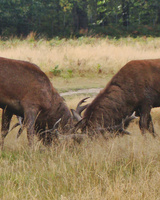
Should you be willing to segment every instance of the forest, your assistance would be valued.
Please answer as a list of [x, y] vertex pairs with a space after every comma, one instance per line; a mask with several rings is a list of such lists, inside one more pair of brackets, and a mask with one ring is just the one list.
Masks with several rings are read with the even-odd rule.
[[160, 4], [159, 0], [0, 0], [0, 34], [2, 39], [6, 39], [12, 36], [23, 37], [27, 36], [29, 33], [34, 32], [39, 37], [51, 38], [56, 36], [61, 37], [77, 37], [83, 35], [91, 36], [96, 35], [113, 37], [117, 38], [124, 37], [129, 35], [134, 37], [141, 36], [160, 36]]

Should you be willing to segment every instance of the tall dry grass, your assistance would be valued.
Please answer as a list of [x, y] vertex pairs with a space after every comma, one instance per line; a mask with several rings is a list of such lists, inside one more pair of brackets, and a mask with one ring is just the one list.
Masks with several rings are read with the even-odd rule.
[[[106, 199], [121, 200], [129, 200], [151, 199], [156, 200], [160, 199], [160, 162], [159, 115], [159, 109], [152, 110], [153, 120], [158, 137], [154, 139], [148, 133], [145, 138], [141, 136], [137, 120], [129, 126], [129, 130], [133, 135], [118, 138], [114, 138], [107, 141], [101, 139], [97, 140], [90, 140], [86, 141], [80, 145], [67, 144], [63, 142], [51, 148], [44, 147], [39, 143], [35, 144], [34, 150], [29, 148], [27, 144], [26, 132], [25, 131], [17, 141], [16, 136], [18, 129], [13, 130], [6, 138], [5, 143], [5, 150], [0, 153], [0, 199], [6, 200], [13, 199], [32, 199], [39, 200], [43, 199], [68, 200], [102, 200]], [[93, 79], [96, 86], [101, 79], [105, 79], [103, 83], [107, 82], [104, 76], [97, 79], [99, 67], [105, 75], [114, 73], [129, 60], [136, 59], [159, 58], [160, 38], [141, 38], [135, 39], [129, 38], [117, 40], [110, 40], [106, 38], [81, 38], [77, 40], [60, 40], [54, 39], [50, 41], [41, 40], [35, 41], [29, 38], [24, 41], [13, 39], [9, 41], [0, 41], [0, 56], [30, 61], [40, 66], [43, 71], [48, 72], [57, 65], [63, 70], [70, 69], [76, 72], [73, 78], [69, 78], [65, 83], [66, 76], [57, 78], [61, 85], [57, 84], [59, 88], [63, 87], [74, 88], [77, 80], [83, 79], [84, 83], [80, 86], [85, 86], [85, 82], [90, 85], [94, 83], [89, 79]], [[75, 107], [80, 97], [67, 97], [66, 100], [69, 107]], [[85, 78], [82, 76], [85, 71], [86, 75]], [[14, 124], [15, 118], [12, 122]]]
[[[26, 39], [21, 41], [17, 39], [13, 39], [6, 41], [0, 41], [0, 56], [17, 59], [25, 60], [37, 64], [48, 76], [52, 78], [51, 80], [55, 87], [61, 91], [66, 91], [66, 90], [74, 88], [74, 89], [88, 87], [104, 87], [114, 73], [116, 73], [124, 64], [133, 59], [140, 59], [159, 58], [160, 38], [142, 38], [134, 39], [129, 37], [124, 39], [114, 40], [110, 40], [107, 38], [87, 38], [71, 39], [67, 40], [63, 39], [59, 40], [57, 39], [53, 39], [49, 41], [42, 39], [38, 41], [34, 40], [34, 37], [31, 36]], [[54, 72], [56, 66], [61, 73], [59, 76], [53, 78], [52, 74], [50, 71]]]
[[21, 137], [21, 141], [15, 141], [14, 138], [17, 132], [12, 132], [12, 135], [6, 139], [6, 144], [5, 151], [1, 153], [0, 160], [0, 199], [34, 199], [39, 200], [43, 199], [70, 200], [98, 200], [111, 199], [115, 200], [119, 199], [123, 200], [134, 199], [132, 200], [149, 199], [160, 199], [160, 193], [159, 189], [160, 185], [160, 142], [159, 138], [155, 139], [149, 135], [145, 138], [141, 136], [137, 124], [131, 124], [130, 129], [132, 136], [110, 139], [108, 142], [101, 139], [97, 140], [90, 140], [86, 141], [80, 145], [70, 145], [70, 146], [63, 142], [57, 146], [47, 149], [39, 144], [35, 145], [35, 150], [30, 150], [26, 143], [26, 139], [24, 133]]
[[128, 37], [130, 38], [115, 40], [110, 40], [106, 38], [82, 38], [78, 40], [72, 40], [74, 39], [67, 40], [63, 39], [59, 40], [54, 39], [49, 41], [43, 40], [36, 41], [24, 40], [26, 41], [13, 40], [5, 42], [0, 42], [0, 56], [11, 58], [24, 60], [32, 62], [40, 66], [43, 71], [48, 71], [58, 65], [60, 69], [71, 69], [83, 74], [83, 71], [91, 73], [92, 71], [95, 72], [100, 66], [103, 72], [114, 72], [121, 68], [125, 63], [133, 59], [140, 59], [159, 58], [160, 38], [143, 38], [135, 39]]

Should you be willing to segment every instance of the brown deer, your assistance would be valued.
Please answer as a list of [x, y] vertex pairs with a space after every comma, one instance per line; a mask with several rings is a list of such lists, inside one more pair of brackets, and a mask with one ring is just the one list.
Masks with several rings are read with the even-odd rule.
[[[39, 67], [31, 63], [24, 61], [9, 59], [4, 58], [0, 57], [0, 106], [3, 110], [2, 115], [1, 140], [2, 149], [4, 144], [4, 139], [8, 133], [11, 119], [13, 115], [17, 115], [22, 120], [24, 124], [27, 129], [27, 135], [30, 146], [32, 144], [34, 133], [38, 136], [40, 140], [42, 140], [44, 144], [51, 144], [53, 137], [52, 131], [53, 132], [55, 128], [55, 124], [59, 121], [59, 125], [61, 128], [62, 132], [66, 132], [72, 128], [73, 126], [72, 114], [63, 99], [52, 85], [48, 77], [41, 71]], [[80, 107], [80, 106], [85, 100], [84, 98], [78, 105], [78, 116], [87, 106], [87, 105]], [[117, 126], [111, 128], [115, 130], [119, 130], [122, 125], [122, 118], [116, 121], [121, 123]], [[130, 117], [123, 123], [128, 123], [127, 120], [130, 122], [133, 119]], [[22, 125], [19, 132], [20, 135], [23, 129]], [[78, 134], [76, 137], [72, 135], [70, 137], [74, 139], [78, 137]], [[101, 112], [101, 108], [99, 111], [95, 111], [98, 113]], [[91, 107], [92, 103], [87, 110]], [[119, 116], [123, 117], [124, 115]], [[17, 124], [21, 124], [21, 122]]]
[[[58, 93], [51, 83], [47, 76], [35, 65], [31, 63], [23, 61], [3, 58], [1, 56], [0, 61], [0, 106], [3, 110], [2, 114], [1, 141], [2, 149], [4, 143], [4, 139], [8, 133], [10, 122], [13, 115], [14, 114], [22, 117], [27, 128], [27, 135], [30, 145], [32, 142], [34, 134], [47, 129], [45, 128], [51, 129], [59, 118], [61, 118], [61, 125], [65, 131], [65, 127], [68, 123], [72, 124], [72, 116], [70, 111], [64, 101], [64, 100]], [[44, 143], [47, 143], [50, 138], [50, 134], [46, 135], [45, 133], [45, 137], [39, 133], [39, 138], [42, 139]]]
[[[77, 125], [77, 129], [80, 128], [83, 130], [89, 129], [96, 130], [96, 131], [105, 129], [111, 131], [116, 127], [123, 132], [122, 126], [118, 126], [122, 121], [124, 119], [129, 116], [135, 111], [137, 116], [140, 116], [139, 125], [143, 135], [147, 130], [155, 137], [155, 133], [150, 112], [153, 107], [160, 107], [160, 59], [152, 59], [150, 60], [138, 60], [130, 61], [115, 74], [111, 80], [106, 86], [96, 97], [85, 110], [83, 117], [79, 116], [77, 118], [79, 121]], [[73, 114], [77, 117], [76, 111], [72, 110]]]

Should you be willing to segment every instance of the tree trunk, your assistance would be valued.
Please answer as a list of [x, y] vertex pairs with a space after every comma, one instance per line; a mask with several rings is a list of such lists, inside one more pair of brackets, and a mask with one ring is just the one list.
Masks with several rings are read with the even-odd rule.
[[157, 23], [160, 24], [160, 6], [158, 6], [157, 10], [158, 8], [157, 15]]
[[128, 26], [129, 24], [129, 2], [125, 0], [122, 0], [122, 10], [123, 22], [123, 26]]
[[85, 0], [83, 0], [81, 6], [80, 6], [76, 3], [74, 4], [72, 14], [73, 12], [73, 21], [74, 31], [77, 31], [81, 29], [86, 29], [88, 27], [88, 23], [87, 8], [87, 1]]

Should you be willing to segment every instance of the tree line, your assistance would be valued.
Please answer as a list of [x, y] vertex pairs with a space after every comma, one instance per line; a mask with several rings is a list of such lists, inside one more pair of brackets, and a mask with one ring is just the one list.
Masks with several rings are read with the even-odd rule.
[[86, 34], [95, 34], [100, 33], [108, 35], [120, 34], [129, 33], [138, 34], [141, 32], [148, 34], [153, 33], [159, 35], [160, 15], [160, 0], [0, 0], [0, 33], [1, 37], [20, 36], [27, 36], [30, 32], [34, 32], [38, 35], [43, 36], [50, 38], [54, 36], [59, 36], [66, 37], [75, 35]]

